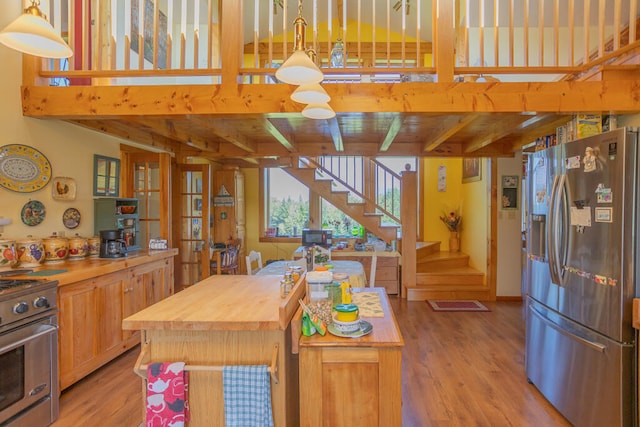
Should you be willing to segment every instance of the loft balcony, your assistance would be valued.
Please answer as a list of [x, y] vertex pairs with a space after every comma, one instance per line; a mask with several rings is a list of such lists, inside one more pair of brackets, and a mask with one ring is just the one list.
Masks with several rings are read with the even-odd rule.
[[[509, 156], [538, 137], [552, 133], [576, 112], [629, 113], [640, 111], [640, 88], [638, 84], [638, 1], [554, 0], [303, 0], [301, 6], [293, 0], [95, 0], [83, 2], [54, 0], [41, 2], [52, 23], [68, 40], [75, 54], [70, 60], [53, 61], [24, 56], [22, 100], [24, 116], [59, 119], [177, 154], [178, 158], [202, 157], [242, 166], [284, 164], [297, 156], [348, 155], [454, 156], [487, 157]], [[296, 86], [279, 83], [273, 74], [293, 51], [293, 21], [300, 12], [307, 22], [304, 46], [314, 49], [325, 77], [321, 85], [329, 94], [336, 117], [328, 120], [307, 119], [300, 114], [304, 106], [289, 99]]]

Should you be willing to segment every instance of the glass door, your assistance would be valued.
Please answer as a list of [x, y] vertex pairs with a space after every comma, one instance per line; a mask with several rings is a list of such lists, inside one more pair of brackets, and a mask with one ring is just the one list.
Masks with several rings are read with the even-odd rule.
[[179, 165], [180, 174], [179, 193], [179, 222], [180, 227], [178, 243], [179, 249], [179, 265], [178, 284], [183, 287], [192, 285], [202, 280], [210, 275], [210, 252], [209, 248], [211, 221], [209, 188], [210, 176], [209, 165], [203, 164], [195, 165]]

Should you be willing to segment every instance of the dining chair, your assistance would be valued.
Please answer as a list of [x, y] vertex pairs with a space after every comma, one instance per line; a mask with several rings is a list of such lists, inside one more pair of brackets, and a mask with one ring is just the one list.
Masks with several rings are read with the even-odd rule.
[[238, 264], [238, 254], [240, 250], [241, 239], [230, 239], [225, 242], [225, 247], [223, 251], [214, 252], [214, 256], [210, 263], [211, 274], [231, 274], [235, 275], [238, 274], [239, 265]]
[[[246, 266], [248, 275], [252, 275], [261, 270], [263, 266], [262, 263], [261, 253], [253, 250], [246, 256]], [[257, 267], [254, 270], [253, 265], [255, 261]]]

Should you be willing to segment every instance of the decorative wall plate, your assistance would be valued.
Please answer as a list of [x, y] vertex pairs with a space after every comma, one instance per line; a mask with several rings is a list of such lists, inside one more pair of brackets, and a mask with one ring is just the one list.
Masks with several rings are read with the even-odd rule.
[[81, 216], [78, 210], [74, 208], [67, 208], [63, 214], [63, 223], [65, 227], [69, 229], [73, 229], [77, 228], [80, 222]]
[[44, 220], [46, 215], [46, 211], [45, 207], [42, 202], [35, 200], [29, 200], [23, 207], [21, 213], [21, 218], [23, 223], [29, 226], [34, 226], [40, 224]]
[[74, 178], [62, 177], [54, 177], [52, 181], [52, 198], [55, 200], [63, 200], [70, 201], [75, 200], [76, 196], [76, 184]]
[[23, 193], [33, 192], [45, 187], [50, 181], [52, 172], [50, 163], [46, 157], [41, 152], [34, 148], [24, 145], [12, 144], [0, 147], [0, 186], [12, 191]]

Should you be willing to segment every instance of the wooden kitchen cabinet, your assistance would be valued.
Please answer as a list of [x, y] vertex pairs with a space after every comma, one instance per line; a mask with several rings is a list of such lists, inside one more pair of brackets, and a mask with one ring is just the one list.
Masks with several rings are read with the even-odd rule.
[[[170, 251], [167, 256], [135, 257], [125, 260], [109, 261], [106, 274], [99, 273], [105, 270], [91, 264], [101, 264], [101, 260], [74, 261], [69, 273], [63, 273], [55, 278], [60, 281], [58, 290], [59, 320], [59, 329], [60, 391], [66, 388], [140, 342], [138, 331], [125, 331], [121, 328], [123, 319], [173, 294], [173, 256], [176, 252]], [[91, 275], [90, 271], [82, 270], [82, 262], [86, 262], [85, 269], [94, 270], [93, 276], [73, 282], [73, 277]]]

